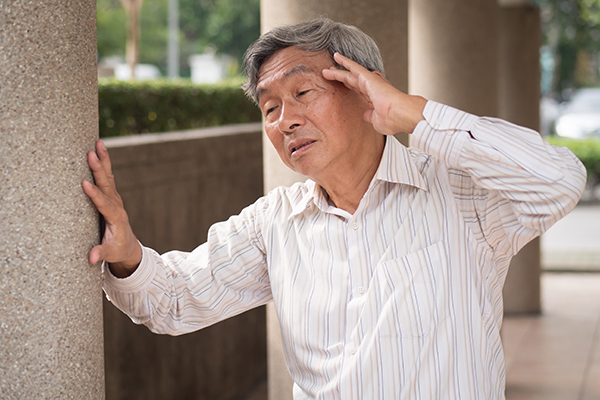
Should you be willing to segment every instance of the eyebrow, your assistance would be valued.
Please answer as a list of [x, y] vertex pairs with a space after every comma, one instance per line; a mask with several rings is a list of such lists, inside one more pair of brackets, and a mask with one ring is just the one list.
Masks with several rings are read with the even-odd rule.
[[300, 64], [288, 71], [284, 74], [284, 78], [287, 78], [291, 76], [296, 75], [310, 73], [314, 71], [313, 68], [309, 67], [308, 66], [304, 64]]
[[[306, 74], [313, 72], [314, 72], [314, 69], [304, 64], [300, 64], [287, 71], [286, 71], [283, 77], [283, 79], [287, 79], [295, 75], [299, 75]], [[261, 94], [268, 90], [267, 89], [261, 88], [257, 90], [257, 99], [260, 99]]]

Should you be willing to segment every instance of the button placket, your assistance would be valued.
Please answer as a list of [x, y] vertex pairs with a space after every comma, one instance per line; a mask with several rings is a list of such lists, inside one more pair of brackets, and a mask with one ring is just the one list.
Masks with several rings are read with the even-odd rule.
[[361, 252], [361, 238], [362, 231], [358, 229], [360, 224], [352, 217], [348, 222], [347, 229], [348, 263], [349, 273], [351, 277], [349, 290], [351, 294], [348, 305], [347, 312], [347, 320], [348, 328], [345, 335], [346, 350], [348, 355], [353, 356], [358, 352], [358, 348], [354, 338], [352, 337], [352, 333], [359, 320], [358, 310], [360, 306], [361, 291], [364, 292], [364, 288], [360, 271], [362, 270], [360, 266], [362, 261]]

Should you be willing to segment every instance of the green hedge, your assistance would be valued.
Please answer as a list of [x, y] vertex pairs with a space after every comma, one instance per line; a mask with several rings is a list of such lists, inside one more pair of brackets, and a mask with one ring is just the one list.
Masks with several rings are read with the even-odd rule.
[[185, 80], [165, 80], [124, 82], [111, 79], [99, 79], [99, 123], [100, 137], [120, 136], [143, 133], [163, 132], [238, 123], [255, 122], [262, 120], [257, 106], [247, 99], [239, 87], [243, 81], [238, 78], [218, 84], [204, 85], [195, 84]]
[[600, 139], [574, 140], [555, 136], [547, 137], [548, 142], [555, 145], [567, 147], [582, 161], [586, 168], [588, 176], [588, 181], [594, 184], [600, 183]]

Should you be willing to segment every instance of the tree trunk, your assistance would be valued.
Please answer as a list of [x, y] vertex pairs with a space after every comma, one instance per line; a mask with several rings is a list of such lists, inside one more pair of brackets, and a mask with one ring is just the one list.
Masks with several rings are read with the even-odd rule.
[[140, 17], [143, 0], [121, 0], [121, 2], [126, 11], [128, 20], [126, 50], [126, 62], [130, 69], [131, 73], [130, 79], [135, 80], [135, 68], [139, 60], [140, 25]]

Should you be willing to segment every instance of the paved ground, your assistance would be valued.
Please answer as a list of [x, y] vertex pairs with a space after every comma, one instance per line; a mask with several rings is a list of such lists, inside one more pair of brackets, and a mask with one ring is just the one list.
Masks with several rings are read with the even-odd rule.
[[505, 318], [502, 334], [507, 366], [507, 377], [506, 400], [600, 400], [600, 273], [561, 273], [545, 272], [542, 278], [542, 292], [543, 312], [541, 316], [509, 317]]
[[542, 236], [541, 241], [542, 265], [544, 272], [542, 278], [542, 316], [506, 317], [502, 333], [507, 365], [507, 400], [600, 400], [600, 205], [579, 205], [579, 206]]
[[541, 239], [542, 263], [544, 270], [549, 271], [600, 271], [600, 205], [578, 205], [575, 210], [559, 221], [544, 234]]

